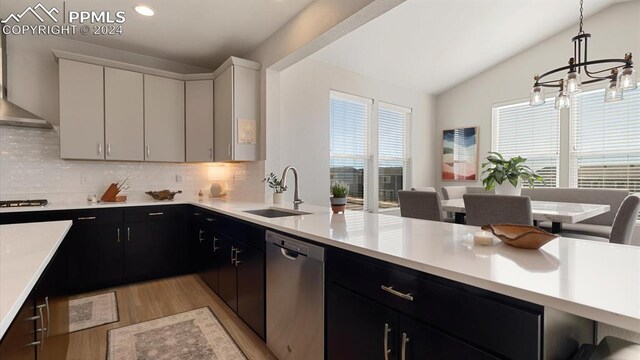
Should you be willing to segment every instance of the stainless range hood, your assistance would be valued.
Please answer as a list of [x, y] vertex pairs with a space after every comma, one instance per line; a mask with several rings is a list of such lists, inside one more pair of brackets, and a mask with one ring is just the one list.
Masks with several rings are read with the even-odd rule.
[[1, 55], [0, 60], [0, 66], [1, 70], [0, 75], [0, 125], [53, 129], [52, 125], [38, 116], [8, 101], [7, 96], [7, 71], [8, 73], [6, 46], [6, 37], [0, 30], [0, 51]]

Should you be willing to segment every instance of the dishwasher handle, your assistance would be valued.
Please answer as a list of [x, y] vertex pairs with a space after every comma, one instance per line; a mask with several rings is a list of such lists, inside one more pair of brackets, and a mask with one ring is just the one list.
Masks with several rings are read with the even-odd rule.
[[290, 260], [297, 260], [298, 256], [302, 256], [306, 257], [307, 255], [296, 252], [286, 248], [274, 243], [273, 245], [274, 245], [280, 248], [281, 252], [282, 255], [286, 258]]
[[285, 236], [271, 231], [266, 231], [266, 241], [268, 244], [272, 244], [279, 248], [282, 255], [290, 260], [295, 260], [303, 256], [303, 259], [312, 259], [317, 261], [324, 262], [325, 254], [325, 249], [322, 247]]

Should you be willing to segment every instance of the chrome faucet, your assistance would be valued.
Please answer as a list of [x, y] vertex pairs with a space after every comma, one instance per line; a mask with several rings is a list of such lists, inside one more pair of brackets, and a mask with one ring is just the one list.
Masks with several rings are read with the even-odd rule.
[[284, 169], [280, 185], [284, 191], [285, 190], [287, 189], [286, 183], [287, 175], [289, 170], [292, 170], [294, 174], [294, 187], [295, 185], [294, 194], [294, 198], [293, 203], [296, 205], [300, 204], [304, 202], [303, 200], [299, 198], [299, 188], [298, 173], [296, 168], [292, 166], [288, 166]]

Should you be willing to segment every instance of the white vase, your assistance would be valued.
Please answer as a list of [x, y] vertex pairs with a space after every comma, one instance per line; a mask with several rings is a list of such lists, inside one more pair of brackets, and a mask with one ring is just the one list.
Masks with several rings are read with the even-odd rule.
[[273, 193], [273, 203], [276, 204], [282, 204], [284, 201], [284, 193]]
[[508, 180], [506, 180], [501, 184], [497, 184], [496, 182], [495, 189], [495, 194], [500, 195], [504, 195], [519, 196], [521, 195], [522, 183], [519, 179], [517, 186], [514, 187]]

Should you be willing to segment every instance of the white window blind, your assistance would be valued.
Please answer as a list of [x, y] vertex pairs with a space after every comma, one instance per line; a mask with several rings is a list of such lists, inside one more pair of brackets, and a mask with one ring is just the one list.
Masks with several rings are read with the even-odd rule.
[[526, 164], [545, 179], [545, 183], [536, 183], [536, 187], [555, 187], [559, 185], [558, 181], [560, 132], [559, 121], [559, 112], [554, 107], [554, 102], [549, 99], [545, 104], [538, 106], [530, 106], [528, 102], [493, 107], [492, 126], [492, 150], [500, 153], [506, 158], [517, 156], [528, 158]]
[[410, 169], [410, 162], [408, 146], [408, 135], [411, 113], [411, 109], [384, 103], [378, 102], [377, 118], [378, 122], [378, 194], [379, 208], [399, 207], [398, 202], [397, 192], [405, 188], [408, 175], [408, 169]]
[[351, 95], [332, 91], [330, 97], [330, 182], [340, 182], [349, 185], [349, 208], [356, 209], [364, 207], [365, 185], [368, 172], [368, 165], [369, 144], [368, 139], [372, 100]]
[[604, 89], [584, 92], [573, 97], [570, 116], [571, 124], [570, 182], [572, 186], [584, 188], [613, 188], [628, 189], [633, 193], [640, 193], [640, 89], [624, 92], [624, 100], [614, 102], [604, 103]]

